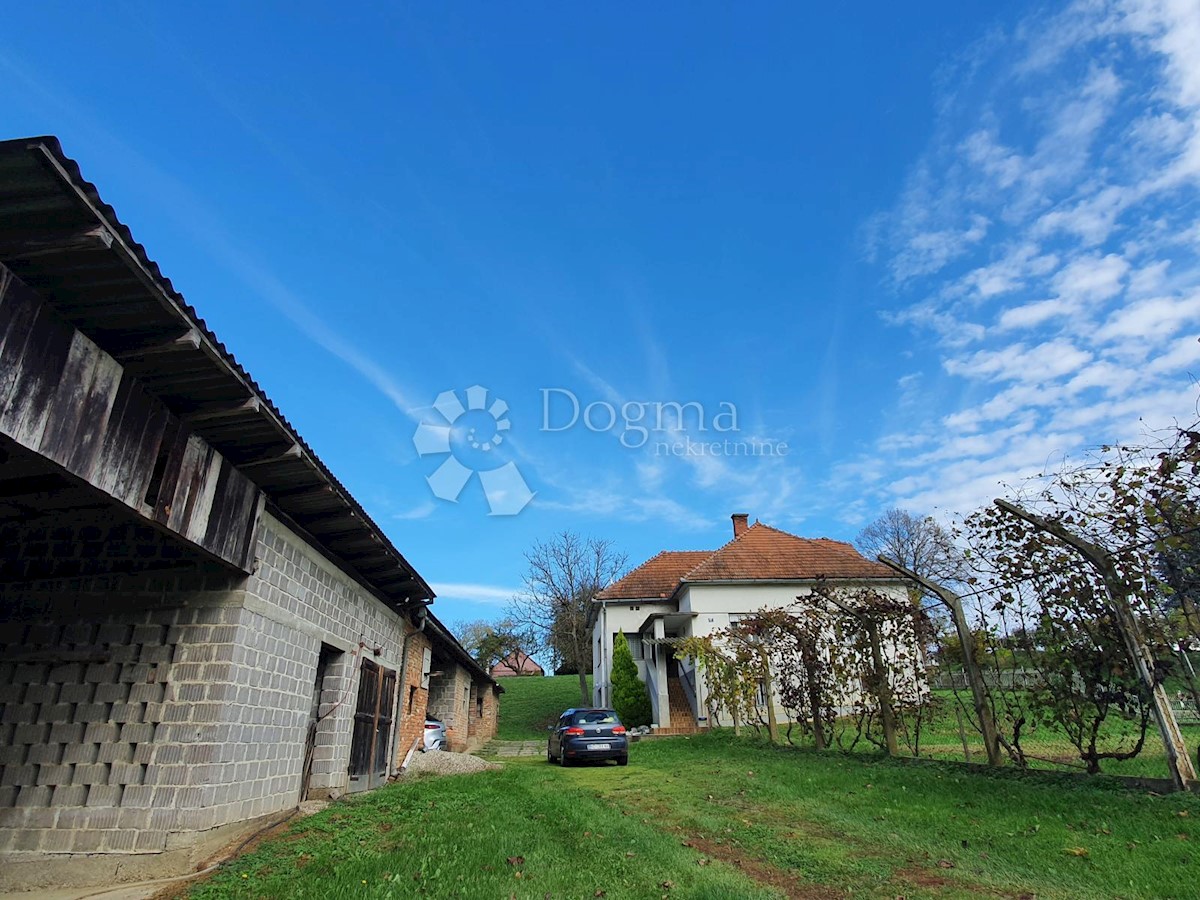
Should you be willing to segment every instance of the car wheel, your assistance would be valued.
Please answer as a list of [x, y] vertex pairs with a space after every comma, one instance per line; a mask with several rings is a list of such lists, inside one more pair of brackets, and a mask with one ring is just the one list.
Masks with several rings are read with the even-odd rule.
[[628, 763], [628, 755], [623, 755], [619, 757], [618, 756], [617, 761], [619, 766], [626, 766]]
[[547, 747], [546, 757], [547, 755], [547, 762], [552, 764], [556, 762], [555, 758]]
[[568, 767], [569, 763], [566, 755], [565, 748], [560, 748], [560, 754], [558, 760], [561, 767]]

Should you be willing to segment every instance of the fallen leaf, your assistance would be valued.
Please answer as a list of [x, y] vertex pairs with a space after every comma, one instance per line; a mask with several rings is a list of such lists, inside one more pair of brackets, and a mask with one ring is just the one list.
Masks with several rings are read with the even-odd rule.
[[948, 859], [940, 859], [937, 863], [937, 867], [944, 869], [950, 869], [955, 868], [955, 863]]
[[525, 864], [525, 858], [522, 856], [512, 856], [507, 858], [507, 863], [511, 866], [519, 866]]
[[1064, 848], [1064, 853], [1076, 857], [1085, 858], [1090, 856], [1089, 850], [1087, 848], [1079, 847], [1070, 847], [1068, 848]]
[[1176, 813], [1178, 817], [1188, 817], [1189, 815], [1188, 810], [1182, 810]]
[[606, 896], [606, 892], [601, 889], [597, 889], [593, 895], [593, 897], [598, 898], [602, 898]]
[[674, 887], [674, 882], [669, 880], [662, 882], [660, 886], [664, 889], [668, 891]]
[[636, 853], [632, 852], [626, 852], [625, 856], [627, 857], [625, 858], [632, 858], [636, 857]]
[[702, 866], [706, 866], [712, 861], [707, 858], [702, 858], [698, 860], [698, 865]]

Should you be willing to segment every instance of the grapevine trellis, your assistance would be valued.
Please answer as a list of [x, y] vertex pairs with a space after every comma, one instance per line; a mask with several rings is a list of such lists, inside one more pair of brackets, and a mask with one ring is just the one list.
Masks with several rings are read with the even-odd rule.
[[845, 750], [874, 746], [883, 752], [1032, 768], [1075, 768], [1086, 772], [1168, 777], [1180, 788], [1197, 780], [1188, 752], [1200, 741], [1200, 683], [1191, 654], [1200, 646], [1200, 428], [1179, 429], [1154, 446], [1104, 448], [1086, 462], [966, 518], [957, 532], [966, 561], [963, 580], [946, 586], [881, 557], [914, 585], [908, 598], [860, 587], [819, 582], [790, 609], [762, 609], [712, 636], [685, 638], [676, 645], [677, 656], [692, 658], [705, 676], [709, 721], [731, 721], [737, 732], [751, 727], [779, 740]]

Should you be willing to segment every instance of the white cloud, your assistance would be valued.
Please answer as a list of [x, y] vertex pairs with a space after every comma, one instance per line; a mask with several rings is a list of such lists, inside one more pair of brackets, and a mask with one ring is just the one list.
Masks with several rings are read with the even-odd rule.
[[519, 593], [519, 589], [495, 585], [471, 583], [431, 583], [431, 587], [440, 600], [456, 600], [502, 606]]
[[974, 50], [962, 78], [949, 77], [930, 145], [918, 161], [893, 208], [874, 217], [873, 245], [902, 304], [884, 314], [892, 325], [930, 334], [944, 374], [923, 380], [921, 398], [940, 401], [903, 431], [893, 425], [911, 406], [904, 390], [898, 392], [873, 451], [838, 465], [829, 482], [839, 490], [859, 476], [854, 516], [868, 497], [876, 504], [966, 510], [990, 498], [1002, 482], [1019, 480], [1086, 446], [1139, 437], [1148, 427], [1194, 418], [1200, 362], [1200, 27], [1200, 4], [1192, 0], [1078, 0], [1057, 16], [1032, 15], [1008, 35], [996, 31]]

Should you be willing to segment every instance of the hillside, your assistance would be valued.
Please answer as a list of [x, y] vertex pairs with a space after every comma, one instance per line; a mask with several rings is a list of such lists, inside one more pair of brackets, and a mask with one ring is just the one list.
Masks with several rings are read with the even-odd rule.
[[[504, 678], [499, 680], [505, 691], [501, 696], [499, 724], [496, 738], [503, 740], [531, 740], [546, 737], [546, 726], [552, 724], [564, 709], [580, 705], [578, 677], [574, 675], [540, 677], [530, 676]], [[590, 675], [588, 681], [590, 691], [592, 680]]]

